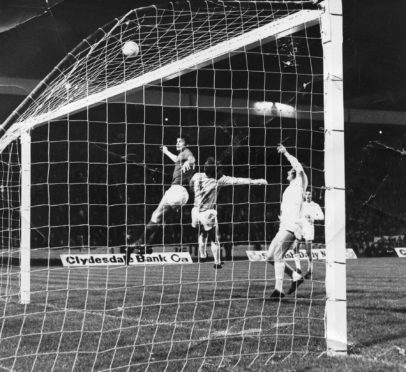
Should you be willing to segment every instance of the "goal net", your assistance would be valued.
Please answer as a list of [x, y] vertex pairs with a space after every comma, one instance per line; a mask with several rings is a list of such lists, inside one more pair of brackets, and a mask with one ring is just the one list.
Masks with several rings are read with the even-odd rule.
[[[278, 229], [278, 217], [289, 164], [275, 149], [281, 142], [304, 166], [314, 198], [328, 216], [326, 191], [335, 188], [326, 181], [324, 112], [325, 78], [320, 20], [326, 10], [310, 1], [201, 1], [163, 8], [149, 7], [134, 10], [104, 26], [76, 47], [44, 80], [1, 127], [1, 174], [0, 369], [13, 370], [205, 370], [223, 368], [258, 368], [291, 356], [318, 355], [326, 351], [326, 311], [330, 297], [327, 284], [324, 221], [317, 221], [313, 247], [314, 273], [295, 293], [280, 301], [269, 300], [275, 283], [273, 266], [264, 261], [250, 261], [249, 256], [265, 252]], [[194, 172], [203, 172], [203, 165], [209, 156], [221, 163], [225, 176], [268, 180], [268, 186], [232, 185], [220, 189], [217, 202], [222, 268], [214, 268], [210, 248], [205, 262], [198, 257], [198, 231], [190, 225], [194, 195], [187, 185], [188, 202], [166, 216], [147, 247], [154, 251], [126, 253], [129, 245], [145, 233], [152, 215], [172, 183], [175, 160], [160, 150], [163, 145], [176, 156], [176, 139], [188, 137], [188, 147], [196, 159]], [[136, 43], [140, 51], [125, 56], [122, 47], [128, 40]], [[302, 251], [302, 267], [308, 263]]]

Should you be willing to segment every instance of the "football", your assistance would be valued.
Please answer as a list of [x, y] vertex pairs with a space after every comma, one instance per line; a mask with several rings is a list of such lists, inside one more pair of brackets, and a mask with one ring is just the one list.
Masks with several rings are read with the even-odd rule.
[[139, 53], [140, 49], [137, 43], [133, 41], [127, 41], [123, 44], [122, 48], [122, 52], [124, 56], [129, 57], [136, 57]]

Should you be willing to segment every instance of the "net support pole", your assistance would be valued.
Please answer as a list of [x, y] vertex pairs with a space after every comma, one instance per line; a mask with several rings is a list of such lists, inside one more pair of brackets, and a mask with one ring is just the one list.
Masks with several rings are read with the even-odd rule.
[[326, 187], [325, 200], [326, 274], [326, 331], [327, 353], [332, 356], [347, 355], [347, 315], [346, 292], [346, 262], [345, 219], [345, 164], [344, 141], [344, 115], [343, 92], [342, 23], [342, 7], [341, 0], [327, 0], [323, 3], [324, 10], [321, 20], [322, 39], [324, 60], [323, 64], [324, 74], [325, 155], [325, 183]]
[[30, 264], [31, 242], [30, 225], [31, 227], [31, 136], [28, 131], [24, 131], [21, 135], [20, 139], [21, 147], [21, 193], [20, 216], [20, 226], [21, 230], [20, 245], [20, 302], [23, 304], [30, 304], [30, 286], [31, 280], [30, 276], [31, 268]]

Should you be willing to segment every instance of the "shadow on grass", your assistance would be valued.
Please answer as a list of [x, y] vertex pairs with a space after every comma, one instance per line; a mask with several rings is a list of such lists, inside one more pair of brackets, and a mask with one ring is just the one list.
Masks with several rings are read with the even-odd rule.
[[365, 341], [358, 345], [358, 347], [366, 348], [372, 346], [378, 345], [388, 341], [403, 340], [406, 336], [406, 330], [399, 333], [388, 335], [375, 335], [373, 339]]
[[367, 311], [371, 311], [387, 313], [389, 312], [394, 313], [406, 314], [406, 307], [395, 308], [383, 307], [363, 306], [347, 306], [347, 309], [352, 309], [356, 310], [357, 309], [361, 309]]

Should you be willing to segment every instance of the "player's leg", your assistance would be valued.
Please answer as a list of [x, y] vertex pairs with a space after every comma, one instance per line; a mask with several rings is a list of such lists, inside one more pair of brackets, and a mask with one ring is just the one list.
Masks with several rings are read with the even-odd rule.
[[299, 273], [303, 272], [301, 271], [300, 254], [300, 248], [301, 242], [297, 239], [295, 239], [292, 249], [293, 249], [293, 256], [297, 272]]
[[199, 224], [199, 211], [197, 207], [193, 207], [191, 210], [191, 226], [194, 228], [198, 228]]
[[200, 262], [204, 262], [207, 258], [207, 242], [208, 238], [207, 233], [203, 230], [201, 226], [199, 226], [198, 244], [199, 246], [199, 260]]
[[220, 252], [220, 245], [218, 235], [218, 228], [217, 211], [213, 209], [210, 209], [199, 213], [199, 220], [202, 230], [206, 233], [208, 238], [207, 240], [207, 244], [210, 244], [214, 260], [214, 268], [218, 269], [222, 268], [221, 261]]
[[219, 249], [219, 261], [221, 265], [224, 265], [222, 254], [222, 252], [220, 242], [220, 234], [219, 230], [218, 221], [216, 220], [217, 221], [215, 226], [216, 230], [215, 239], [216, 239], [215, 241]]
[[214, 260], [214, 269], [218, 269], [222, 268], [221, 259], [220, 245], [218, 237], [218, 231], [217, 233], [218, 227], [216, 223], [212, 228], [208, 231], [209, 241], [211, 245], [211, 248]]
[[[304, 279], [300, 272], [294, 270], [285, 260], [285, 268], [284, 272], [292, 279], [291, 285], [287, 293], [289, 294], [294, 293], [299, 286], [304, 282]], [[282, 246], [282, 253], [283, 259], [285, 256], [287, 251], [292, 247], [294, 243], [293, 239], [298, 240], [293, 238], [296, 236], [292, 233], [291, 232], [292, 236], [287, 237], [283, 245]]]
[[207, 258], [207, 242], [208, 236], [200, 222], [200, 214], [197, 208], [195, 206], [191, 211], [191, 226], [196, 229], [197, 229], [198, 233], [198, 256], [199, 262], [205, 262]]
[[298, 278], [294, 275], [300, 275], [295, 272], [284, 260], [284, 256], [286, 252], [292, 245], [294, 241], [294, 234], [288, 231], [284, 230], [280, 230], [276, 235], [271, 244], [268, 250], [268, 259], [273, 259], [273, 261], [268, 261], [269, 263], [274, 265], [275, 275], [275, 287], [271, 297], [278, 298], [284, 297], [283, 286], [284, 274], [286, 273], [288, 276]]
[[268, 251], [267, 260], [271, 265], [275, 265], [275, 262], [280, 261], [284, 261], [284, 271], [291, 278], [297, 272], [288, 264], [283, 260], [286, 253], [293, 245], [296, 240], [292, 232], [280, 230], [270, 244]]
[[164, 199], [153, 213], [149, 222], [146, 228], [144, 242], [146, 246], [150, 244], [158, 231], [160, 226], [168, 218], [171, 213], [176, 213], [179, 207], [168, 204]]
[[284, 268], [285, 270], [284, 264], [282, 264], [278, 261], [275, 260], [275, 254], [277, 247], [280, 243], [281, 236], [280, 231], [275, 235], [268, 249], [267, 256], [267, 262], [274, 266], [275, 280], [275, 286], [274, 290], [271, 295], [271, 298], [283, 298], [285, 295], [283, 291], [283, 286]]
[[128, 244], [126, 254], [126, 261], [128, 265], [131, 253], [135, 251], [139, 254], [149, 254], [153, 252], [152, 248], [147, 248], [147, 243], [151, 242], [159, 228], [159, 227], [163, 220], [163, 216], [165, 215], [165, 210], [169, 207], [166, 202], [165, 195], [164, 195], [159, 204], [153, 213], [150, 220], [146, 226], [144, 231], [135, 242]]
[[156, 222], [149, 221], [145, 228], [145, 230], [138, 239], [134, 242], [127, 245], [126, 254], [126, 261], [128, 265], [130, 259], [130, 255], [135, 252], [138, 254], [149, 254], [153, 252], [153, 250], [151, 247], [147, 248], [147, 242], [151, 241], [154, 237], [159, 228], [159, 224], [155, 223]]
[[306, 278], [304, 279], [310, 279], [312, 276], [313, 270], [313, 266], [312, 247], [312, 240], [306, 240], [305, 243], [305, 247], [308, 258], [308, 266], [307, 271], [304, 277]]
[[153, 240], [160, 226], [170, 214], [175, 212], [180, 209], [180, 207], [187, 203], [189, 196], [186, 189], [182, 186], [178, 185], [172, 185], [165, 193], [159, 204], [152, 214], [151, 218], [145, 229], [144, 233], [138, 238], [136, 242], [130, 245], [133, 250], [138, 249], [139, 253], [152, 253], [152, 248], [148, 246]]
[[160, 203], [153, 213], [150, 220], [146, 226], [144, 231], [134, 244], [134, 246], [138, 246], [145, 245], [152, 240], [158, 230], [161, 223], [162, 223], [165, 212], [169, 207], [164, 203], [164, 199], [162, 199]]

